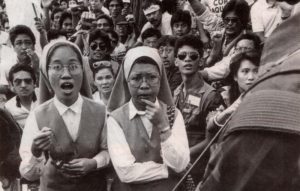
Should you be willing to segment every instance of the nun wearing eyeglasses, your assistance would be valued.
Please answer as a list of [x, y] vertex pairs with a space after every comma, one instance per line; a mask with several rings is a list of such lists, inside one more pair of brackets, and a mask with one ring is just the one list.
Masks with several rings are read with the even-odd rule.
[[116, 81], [108, 106], [108, 111], [111, 112], [107, 122], [108, 126], [108, 148], [114, 168], [120, 181], [117, 190], [128, 191], [172, 190], [179, 178], [178, 174], [187, 168], [190, 158], [187, 137], [183, 118], [179, 110], [175, 108], [163, 65], [157, 50], [149, 47], [139, 47], [129, 50], [125, 57], [125, 59]]
[[109, 162], [109, 156], [107, 151], [106, 136], [106, 112], [105, 107], [91, 100], [91, 94], [85, 73], [81, 52], [76, 45], [70, 42], [61, 40], [52, 42], [45, 47], [43, 51], [41, 63], [40, 100], [43, 103], [30, 113], [25, 125], [20, 148], [20, 153], [22, 160], [20, 168], [21, 175], [28, 180], [33, 180], [40, 179], [40, 190], [45, 191], [67, 191], [80, 190], [99, 191], [106, 190], [105, 174], [103, 172], [103, 168], [107, 166]]

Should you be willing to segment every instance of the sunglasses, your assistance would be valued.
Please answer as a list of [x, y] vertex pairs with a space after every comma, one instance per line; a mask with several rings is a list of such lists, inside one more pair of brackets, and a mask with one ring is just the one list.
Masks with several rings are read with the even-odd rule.
[[98, 47], [100, 49], [98, 50], [105, 51], [106, 51], [106, 46], [102, 44], [98, 43], [91, 43], [90, 47], [92, 51], [93, 49], [93, 51], [97, 50]]
[[99, 61], [94, 63], [93, 64], [93, 68], [106, 67], [112, 67], [112, 65], [110, 61]]
[[186, 59], [187, 56], [189, 56], [189, 57], [192, 61], [196, 61], [200, 56], [197, 52], [180, 52], [179, 54], [178, 52], [177, 58], [182, 61]]
[[25, 78], [27, 79], [15, 79], [13, 82], [13, 84], [17, 86], [21, 85], [22, 81], [24, 81], [26, 85], [27, 84], [32, 84], [33, 83], [33, 79], [29, 78]]
[[233, 18], [227, 17], [223, 19], [224, 24], [226, 24], [226, 25], [230, 23], [230, 22], [234, 24], [236, 24], [240, 21], [239, 18]]

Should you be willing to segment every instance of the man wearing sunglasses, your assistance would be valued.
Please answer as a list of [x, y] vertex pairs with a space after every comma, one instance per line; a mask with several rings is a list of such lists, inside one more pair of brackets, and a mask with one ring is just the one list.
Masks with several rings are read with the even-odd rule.
[[[216, 92], [216, 90], [205, 82], [204, 81], [199, 71], [203, 64], [201, 58], [203, 54], [203, 45], [200, 39], [192, 35], [187, 35], [178, 39], [175, 45], [175, 49], [174, 51], [176, 56], [175, 65], [178, 67], [182, 77], [183, 83], [177, 87], [177, 88], [174, 92], [175, 103], [177, 107], [182, 113], [185, 123], [189, 144], [192, 164], [198, 156], [203, 150], [208, 143], [206, 131], [206, 122], [210, 112], [215, 111], [219, 106], [224, 104], [223, 100], [220, 94]], [[198, 181], [204, 171], [204, 166], [197, 168], [198, 173], [192, 174], [194, 179]]]
[[11, 87], [16, 95], [16, 96], [7, 101], [5, 105], [5, 108], [9, 111], [20, 126], [22, 128], [24, 127], [25, 123], [30, 111], [37, 105], [37, 99], [34, 90], [35, 89], [36, 77], [32, 68], [28, 65], [21, 64], [17, 64], [13, 66], [9, 72], [9, 83]]

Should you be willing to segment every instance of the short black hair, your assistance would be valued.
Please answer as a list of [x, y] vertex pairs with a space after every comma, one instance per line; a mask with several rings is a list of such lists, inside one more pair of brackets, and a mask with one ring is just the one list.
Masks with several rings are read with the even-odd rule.
[[246, 33], [241, 35], [236, 42], [235, 46], [242, 40], [246, 39], [247, 40], [253, 41], [255, 47], [255, 51], [261, 52], [262, 48], [262, 42], [259, 37], [259, 36], [254, 33], [250, 32], [248, 32]]
[[177, 56], [178, 51], [181, 47], [185, 46], [189, 46], [197, 50], [201, 57], [203, 56], [203, 44], [199, 37], [197, 37], [194, 35], [186, 35], [181, 37], [176, 41], [175, 45], [174, 54], [176, 58]]
[[54, 15], [59, 12], [63, 12], [64, 11], [60, 8], [55, 8], [51, 13], [51, 17], [50, 15], [51, 20], [54, 20]]
[[175, 45], [177, 38], [175, 36], [169, 35], [165, 35], [161, 37], [158, 42], [158, 48], [162, 46], [168, 46], [175, 47]]
[[[104, 6], [107, 8], [109, 8], [109, 4], [112, 3], [110, 2], [114, 0], [107, 0], [104, 2]], [[115, 0], [119, 2], [117, 3], [121, 3], [120, 4], [123, 9], [124, 5], [124, 4], [122, 0]]]
[[119, 41], [119, 36], [115, 30], [110, 30], [106, 33], [109, 34], [111, 34], [114, 39], [116, 39], [116, 41]]
[[70, 12], [66, 11], [64, 11], [61, 16], [59, 22], [59, 28], [62, 29], [63, 22], [67, 19], [68, 19], [68, 18], [72, 20], [72, 14]]
[[109, 34], [104, 33], [102, 30], [98, 29], [93, 29], [95, 30], [91, 30], [89, 34], [89, 44], [95, 40], [99, 38], [101, 38], [105, 44], [105, 45], [109, 51], [110, 50], [112, 49], [110, 39], [108, 35]]
[[191, 16], [189, 12], [185, 10], [178, 10], [172, 15], [171, 22], [171, 26], [172, 28], [174, 24], [178, 22], [183, 22], [187, 24], [190, 31], [192, 23]]
[[114, 28], [113, 20], [111, 19], [112, 18], [105, 14], [100, 14], [96, 19], [97, 22], [99, 19], [106, 19], [107, 20], [109, 24], [112, 29]]
[[65, 36], [67, 39], [67, 37], [66, 33], [60, 30], [54, 29], [50, 29], [47, 33], [47, 39], [50, 43], [51, 40], [57, 39], [61, 36]]
[[13, 84], [14, 76], [15, 73], [22, 71], [28, 72], [30, 75], [35, 85], [36, 81], [36, 78], [35, 73], [32, 67], [26, 64], [22, 64], [18, 63], [18, 64], [13, 65], [11, 69], [9, 70], [8, 79], [11, 84]]
[[146, 29], [143, 33], [142, 31], [141, 37], [143, 42], [146, 38], [147, 38], [155, 36], [159, 39], [161, 36], [161, 35], [160, 31], [154, 28], [150, 28]]
[[144, 10], [148, 8], [152, 5], [159, 5], [161, 8], [161, 4], [162, 5], [160, 0], [144, 0], [142, 4], [142, 9]]
[[29, 36], [32, 41], [33, 45], [35, 45], [36, 41], [36, 39], [32, 31], [28, 26], [24, 25], [16, 25], [16, 26], [10, 29], [9, 33], [9, 37], [12, 44], [14, 47], [15, 39], [16, 39], [18, 35], [24, 34], [28, 36]]
[[234, 12], [238, 17], [239, 18], [244, 29], [247, 27], [249, 21], [250, 13], [250, 7], [246, 1], [244, 0], [230, 0], [224, 7], [221, 16], [223, 20], [229, 12]]

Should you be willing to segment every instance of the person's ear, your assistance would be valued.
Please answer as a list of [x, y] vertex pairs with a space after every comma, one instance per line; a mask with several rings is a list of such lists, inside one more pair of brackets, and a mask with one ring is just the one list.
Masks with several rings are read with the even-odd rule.
[[175, 63], [174, 63], [177, 68], [179, 65], [178, 61], [179, 63], [179, 61], [177, 57], [175, 57]]
[[8, 87], [12, 92], [16, 93], [15, 92], [15, 89], [12, 83], [10, 81]]
[[233, 78], [236, 83], [237, 81], [237, 77], [238, 76], [234, 75], [234, 78]]

